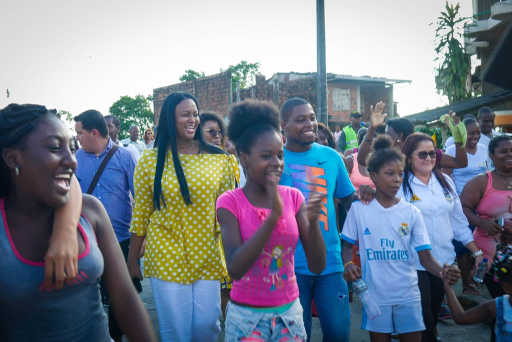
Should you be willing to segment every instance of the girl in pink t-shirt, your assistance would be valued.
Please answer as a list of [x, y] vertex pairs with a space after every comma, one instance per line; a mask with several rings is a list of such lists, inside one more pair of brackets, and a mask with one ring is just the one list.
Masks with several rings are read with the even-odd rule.
[[277, 185], [284, 169], [283, 146], [279, 133], [280, 126], [278, 109], [270, 103], [257, 101], [245, 101], [231, 108], [228, 138], [235, 143], [238, 156], [247, 176], [245, 187], [226, 192], [217, 199], [217, 214], [222, 232], [222, 238], [227, 267], [230, 277], [234, 279], [230, 302], [227, 307], [225, 337], [226, 341], [240, 341], [246, 339], [253, 341], [304, 341], [306, 337], [294, 268], [294, 253], [299, 237], [302, 242], [311, 272], [319, 274], [324, 270], [326, 262], [326, 251], [318, 220], [318, 216], [323, 199], [321, 195], [311, 195], [307, 207], [302, 193], [298, 189]]

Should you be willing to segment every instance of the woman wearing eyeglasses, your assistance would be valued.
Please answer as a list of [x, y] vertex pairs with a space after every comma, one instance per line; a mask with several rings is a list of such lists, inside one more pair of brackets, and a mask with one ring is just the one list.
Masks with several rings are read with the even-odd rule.
[[[406, 157], [406, 164], [403, 177], [403, 182], [397, 196], [401, 197], [415, 206], [421, 211], [427, 230], [432, 248], [432, 253], [440, 264], [452, 264], [455, 260], [456, 255], [452, 242], [454, 238], [464, 244], [474, 254], [476, 266], [483, 258], [482, 253], [474, 242], [472, 233], [468, 226], [468, 222], [463, 212], [462, 207], [453, 182], [449, 177], [443, 174], [435, 167], [436, 161], [436, 152], [434, 142], [428, 135], [421, 133], [412, 133], [405, 141], [402, 150]], [[420, 265], [418, 256], [414, 255], [416, 262], [416, 267], [418, 275], [418, 283], [421, 295], [423, 318], [426, 329], [423, 333], [422, 342], [437, 342], [437, 337], [435, 331], [438, 318], [438, 314], [444, 295], [443, 280], [437, 275], [430, 274]], [[397, 234], [391, 239], [398, 239], [408, 233], [406, 230], [399, 230], [397, 226]]]
[[212, 112], [203, 112], [200, 116], [200, 124], [202, 133], [205, 141], [218, 147], [222, 147], [222, 141], [225, 134], [225, 126], [223, 121], [220, 116], [216, 113]]
[[153, 148], [154, 142], [154, 135], [153, 130], [152, 130], [148, 128], [145, 132], [143, 137], [144, 143], [147, 149]]

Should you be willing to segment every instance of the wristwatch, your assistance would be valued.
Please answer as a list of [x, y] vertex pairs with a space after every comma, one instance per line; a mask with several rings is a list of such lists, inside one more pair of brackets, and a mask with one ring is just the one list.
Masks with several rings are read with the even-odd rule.
[[480, 250], [472, 254], [473, 259], [474, 258], [478, 256], [483, 254], [484, 253]]

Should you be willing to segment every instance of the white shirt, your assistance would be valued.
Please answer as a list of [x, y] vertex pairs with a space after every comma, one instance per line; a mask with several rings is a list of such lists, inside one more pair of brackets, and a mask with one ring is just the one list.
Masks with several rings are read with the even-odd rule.
[[243, 168], [239, 162], [238, 164], [240, 176], [240, 182], [239, 187], [243, 187], [244, 186], [246, 182], [246, 177]]
[[120, 140], [123, 145], [133, 145], [136, 149], [139, 155], [140, 157], [146, 148], [145, 142], [139, 141], [134, 142], [129, 139], [131, 138], [127, 138], [127, 139]]
[[[488, 148], [490, 141], [492, 138], [493, 137], [501, 135], [501, 134], [497, 132], [493, 129], [492, 131], [491, 138], [483, 134], [481, 134], [481, 136], [479, 140], [479, 143], [482, 144], [488, 149]], [[487, 161], [488, 169], [490, 170], [494, 170], [494, 165], [490, 157], [491, 156], [487, 156]]]
[[[463, 212], [459, 197], [451, 194], [448, 190], [444, 190], [439, 182], [436, 178], [433, 172], [427, 186], [411, 174], [410, 176], [409, 183], [412, 189], [412, 195], [409, 193], [405, 196], [403, 183], [397, 195], [409, 202], [420, 210], [427, 230], [432, 249], [432, 254], [442, 266], [445, 263], [452, 264], [456, 256], [452, 242], [455, 239], [466, 245], [474, 240], [468, 221]], [[442, 174], [454, 190], [456, 188], [449, 176]], [[419, 270], [425, 270], [417, 259], [415, 267]]]
[[137, 163], [140, 157], [140, 156], [135, 146], [131, 144], [129, 144], [125, 147], [122, 143], [123, 142], [118, 141], [117, 144], [118, 145], [121, 147], [126, 148], [130, 153], [134, 159], [136, 163]]
[[444, 148], [446, 151], [448, 147], [454, 145], [455, 145], [454, 139], [453, 136], [451, 136], [446, 140]]
[[338, 132], [334, 132], [334, 134], [335, 142], [337, 143], [341, 134], [341, 130]]
[[378, 305], [397, 305], [421, 299], [415, 263], [415, 258], [418, 258], [416, 251], [431, 249], [427, 231], [420, 212], [417, 208], [401, 199], [397, 204], [389, 208], [384, 208], [377, 200], [373, 200], [369, 205], [364, 205], [360, 202], [353, 203], [349, 212], [342, 231], [342, 238], [354, 245], [358, 239], [363, 276], [362, 276], [372, 297]]
[[[452, 178], [455, 184], [458, 196], [459, 194], [459, 197], [466, 183], [473, 178], [479, 174], [487, 171], [487, 159], [488, 155], [487, 148], [478, 142], [477, 146], [477, 150], [474, 155], [467, 153], [468, 162], [468, 166], [464, 168], [458, 168], [452, 170]], [[455, 156], [455, 145], [451, 145], [453, 146], [449, 146], [445, 153], [452, 156]]]

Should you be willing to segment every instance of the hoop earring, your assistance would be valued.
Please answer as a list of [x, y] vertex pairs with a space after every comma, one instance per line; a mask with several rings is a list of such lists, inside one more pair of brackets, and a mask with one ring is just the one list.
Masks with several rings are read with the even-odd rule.
[[15, 168], [15, 172], [18, 177], [19, 175], [19, 169], [17, 165]]

